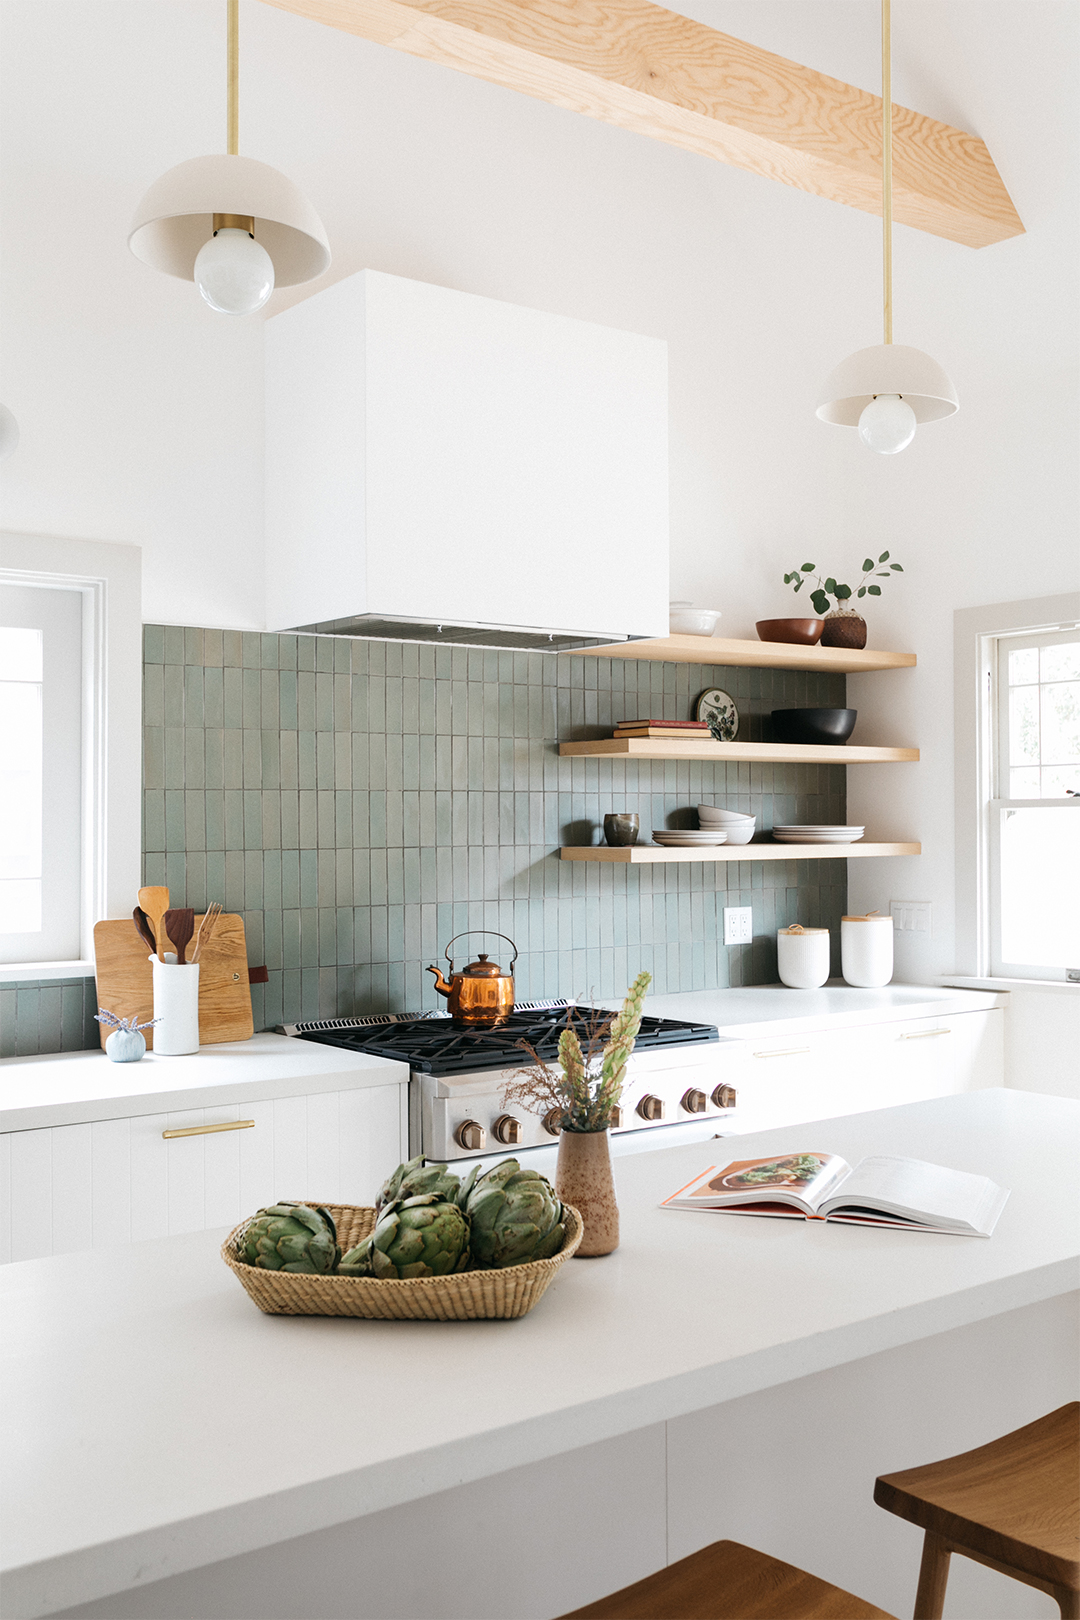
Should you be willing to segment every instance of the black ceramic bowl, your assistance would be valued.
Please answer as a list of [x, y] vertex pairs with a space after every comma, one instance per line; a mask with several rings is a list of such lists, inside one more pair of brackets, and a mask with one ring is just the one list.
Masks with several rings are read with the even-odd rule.
[[796, 744], [839, 745], [846, 743], [855, 726], [858, 711], [848, 708], [798, 708], [773, 710], [772, 717], [775, 742]]

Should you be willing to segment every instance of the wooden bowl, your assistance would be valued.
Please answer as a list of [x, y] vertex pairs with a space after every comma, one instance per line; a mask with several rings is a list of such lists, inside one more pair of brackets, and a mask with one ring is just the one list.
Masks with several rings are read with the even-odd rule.
[[777, 619], [757, 622], [756, 628], [759, 639], [765, 642], [779, 642], [793, 644], [812, 645], [818, 642], [824, 627], [824, 619], [820, 618], [810, 619]]

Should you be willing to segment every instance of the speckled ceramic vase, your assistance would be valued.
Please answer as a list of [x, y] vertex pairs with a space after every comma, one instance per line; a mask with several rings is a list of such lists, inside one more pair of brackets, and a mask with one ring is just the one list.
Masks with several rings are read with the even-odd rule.
[[584, 1224], [584, 1234], [576, 1257], [595, 1257], [611, 1253], [619, 1244], [619, 1217], [611, 1164], [608, 1131], [576, 1132], [563, 1130], [560, 1135], [555, 1180], [557, 1197], [578, 1209]]

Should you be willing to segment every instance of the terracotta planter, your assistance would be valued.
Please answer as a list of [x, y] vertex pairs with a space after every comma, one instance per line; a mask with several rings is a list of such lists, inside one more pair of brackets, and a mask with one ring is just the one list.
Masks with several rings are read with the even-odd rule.
[[866, 647], [867, 629], [865, 620], [858, 614], [850, 610], [836, 610], [826, 616], [820, 642], [822, 646], [857, 650]]
[[611, 1253], [619, 1244], [619, 1218], [612, 1172], [608, 1131], [574, 1132], [563, 1130], [560, 1135], [555, 1180], [555, 1187], [558, 1197], [578, 1210], [584, 1223], [584, 1234], [577, 1252], [578, 1257], [595, 1257]]

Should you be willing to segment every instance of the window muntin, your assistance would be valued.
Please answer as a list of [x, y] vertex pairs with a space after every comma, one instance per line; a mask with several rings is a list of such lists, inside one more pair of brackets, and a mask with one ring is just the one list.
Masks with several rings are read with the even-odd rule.
[[73, 959], [81, 956], [83, 898], [84, 792], [83, 721], [83, 593], [79, 590], [5, 583], [0, 593], [0, 733], [5, 739], [0, 755], [0, 963]]
[[0, 735], [5, 739], [0, 755], [0, 934], [39, 932], [41, 928], [42, 902], [42, 856], [43, 632], [39, 629], [4, 625], [0, 627]]
[[1055, 635], [1026, 638], [1001, 637], [999, 645], [999, 701], [1005, 734], [1000, 751], [998, 796], [1011, 799], [1060, 798], [1080, 791], [1080, 632], [1060, 632]]
[[996, 715], [996, 746], [992, 774], [994, 796], [989, 801], [990, 909], [990, 970], [993, 975], [1059, 980], [1080, 967], [1080, 628], [1050, 632], [1009, 634], [997, 637], [990, 692]]

